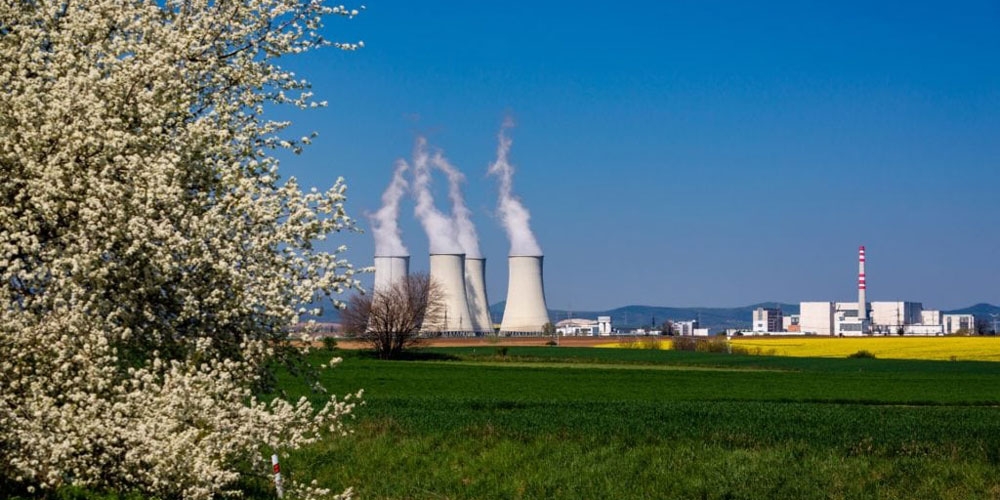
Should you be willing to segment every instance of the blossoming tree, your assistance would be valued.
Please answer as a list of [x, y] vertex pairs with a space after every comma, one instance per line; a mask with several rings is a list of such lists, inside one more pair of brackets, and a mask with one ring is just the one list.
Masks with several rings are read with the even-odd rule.
[[[244, 474], [269, 468], [264, 456], [272, 450], [287, 451], [317, 439], [325, 431], [341, 432], [340, 417], [351, 411], [354, 401], [333, 399], [317, 412], [307, 401], [257, 401], [252, 391], [304, 304], [355, 286], [352, 267], [340, 255], [313, 248], [314, 241], [354, 226], [343, 207], [345, 185], [339, 180], [327, 192], [303, 192], [293, 179], [278, 182], [276, 150], [297, 150], [310, 139], [289, 140], [281, 135], [288, 123], [267, 120], [263, 109], [273, 103], [315, 108], [307, 83], [277, 65], [276, 58], [328, 44], [318, 33], [323, 18], [358, 13], [312, 0], [33, 0], [0, 2], [0, 482], [31, 492], [73, 485], [102, 489], [137, 490], [163, 497], [207, 498], [230, 493]], [[312, 484], [287, 487], [286, 493], [309, 497], [326, 492]], [[350, 51], [361, 44], [330, 44]]]

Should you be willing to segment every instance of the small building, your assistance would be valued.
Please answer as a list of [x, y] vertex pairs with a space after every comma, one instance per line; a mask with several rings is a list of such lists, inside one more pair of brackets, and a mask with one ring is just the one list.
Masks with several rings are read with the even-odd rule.
[[591, 336], [599, 334], [599, 326], [597, 321], [588, 319], [578, 318], [570, 318], [556, 322], [556, 332], [561, 335], [568, 336]]
[[753, 325], [752, 330], [756, 333], [766, 333], [770, 332], [775, 333], [783, 331], [783, 325], [782, 312], [780, 308], [757, 307], [753, 314]]
[[904, 325], [904, 335], [927, 336], [935, 336], [943, 334], [943, 325], [939, 324], [916, 324], [912, 325]]
[[606, 336], [612, 335], [612, 329], [611, 316], [598, 316], [597, 320], [598, 326], [598, 331], [599, 335]]
[[918, 302], [894, 301], [890, 302], [871, 302], [872, 313], [871, 318], [873, 332], [880, 334], [895, 334], [902, 330], [908, 325], [923, 324], [922, 317], [922, 304]]
[[803, 334], [829, 336], [834, 334], [834, 302], [800, 302], [800, 329]]
[[975, 319], [973, 314], [943, 314], [942, 317], [943, 334], [970, 333], [975, 333]]
[[671, 321], [673, 332], [674, 335], [681, 336], [690, 336], [694, 335], [694, 330], [699, 328], [699, 324], [697, 320], [689, 320], [687, 321]]
[[708, 337], [709, 335], [709, 329], [707, 328], [695, 328], [693, 331], [693, 336], [704, 337]]
[[566, 336], [610, 336], [612, 332], [611, 316], [598, 316], [597, 320], [581, 318], [571, 318], [560, 321], [555, 325], [557, 333]]
[[925, 325], [942, 325], [941, 310], [930, 310], [926, 309], [921, 311], [921, 319], [920, 324]]
[[800, 333], [800, 315], [796, 314], [794, 315], [787, 315], [782, 317], [782, 330], [787, 333]]

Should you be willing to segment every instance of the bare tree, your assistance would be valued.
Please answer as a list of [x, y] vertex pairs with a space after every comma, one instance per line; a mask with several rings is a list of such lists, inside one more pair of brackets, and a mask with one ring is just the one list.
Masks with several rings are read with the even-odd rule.
[[373, 348], [381, 359], [394, 359], [406, 348], [419, 344], [421, 327], [426, 323], [435, 323], [444, 312], [444, 295], [440, 287], [426, 274], [412, 274], [383, 289], [379, 289], [368, 295], [356, 295], [351, 298], [346, 309], [341, 314], [341, 322], [347, 334], [365, 341]]
[[673, 325], [671, 321], [667, 320], [668, 321], [664, 321], [660, 328], [661, 335], [670, 336], [674, 336], [675, 332]]

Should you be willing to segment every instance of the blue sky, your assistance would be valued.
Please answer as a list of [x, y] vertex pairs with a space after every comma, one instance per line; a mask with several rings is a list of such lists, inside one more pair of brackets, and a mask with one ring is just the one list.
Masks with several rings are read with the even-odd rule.
[[[349, 184], [348, 210], [368, 227], [364, 214], [376, 210], [396, 159], [410, 156], [417, 133], [442, 150], [468, 177], [465, 191], [488, 263], [487, 276], [490, 302], [505, 299], [508, 243], [496, 215], [496, 181], [485, 173], [495, 154], [497, 133], [505, 115], [513, 118], [514, 189], [532, 213], [532, 226], [544, 251], [548, 306], [586, 311], [632, 304], [688, 306], [736, 306], [763, 301], [848, 300], [855, 297], [857, 245], [868, 246], [869, 300], [914, 300], [929, 308], [956, 308], [983, 301], [1000, 304], [1000, 48], [1000, 5], [995, 2], [810, 2], [736, 3], [701, 1], [620, 4], [587, 2], [373, 2], [355, 20], [330, 19], [325, 30], [330, 39], [365, 42], [365, 49], [348, 54], [330, 48], [281, 62], [312, 82], [317, 98], [330, 101], [328, 109], [280, 113], [296, 122], [293, 133], [318, 131], [318, 140], [301, 155], [284, 159], [281, 172], [321, 188], [343, 175]], [[411, 270], [426, 270], [428, 243], [407, 199], [401, 217], [404, 241], [412, 254]], [[370, 233], [333, 238], [351, 248], [347, 256], [358, 266], [370, 265], [373, 245]], [[435, 177], [438, 208], [449, 211], [443, 176]]]

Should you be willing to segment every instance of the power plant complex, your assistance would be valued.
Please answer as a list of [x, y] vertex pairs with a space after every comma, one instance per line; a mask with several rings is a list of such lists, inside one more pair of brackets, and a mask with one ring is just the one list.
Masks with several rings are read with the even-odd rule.
[[754, 311], [752, 333], [759, 334], [842, 336], [883, 335], [941, 335], [958, 333], [962, 331], [971, 332], [975, 326], [975, 317], [971, 314], [944, 314], [939, 310], [924, 309], [922, 303], [905, 301], [867, 301], [866, 248], [860, 245], [858, 256], [857, 302], [838, 302], [826, 301], [801, 302], [799, 314], [785, 316], [779, 308], [759, 308]]

